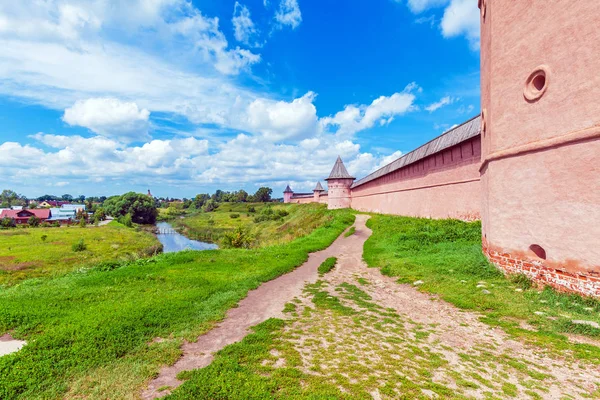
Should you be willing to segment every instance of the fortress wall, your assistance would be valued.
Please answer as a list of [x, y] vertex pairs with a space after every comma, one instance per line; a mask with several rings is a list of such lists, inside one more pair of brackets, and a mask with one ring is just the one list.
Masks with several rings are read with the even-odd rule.
[[482, 105], [486, 128], [482, 134], [482, 230], [484, 249], [490, 260], [507, 272], [522, 272], [534, 279], [561, 289], [600, 297], [600, 167], [597, 160], [600, 149], [600, 41], [600, 15], [597, 1], [488, 0], [482, 2], [481, 69]]
[[470, 139], [375, 179], [365, 183], [352, 189], [352, 208], [361, 211], [421, 217], [442, 218], [456, 218], [466, 220], [480, 219], [480, 176], [479, 171], [481, 151], [480, 136], [476, 136]]
[[314, 202], [314, 198], [311, 196], [309, 197], [292, 197], [290, 201], [290, 203], [301, 204], [305, 204], [312, 203]]

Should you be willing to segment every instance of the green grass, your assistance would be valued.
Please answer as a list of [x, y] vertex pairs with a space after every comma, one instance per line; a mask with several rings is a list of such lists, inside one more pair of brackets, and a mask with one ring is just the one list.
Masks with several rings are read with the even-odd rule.
[[353, 225], [344, 235], [344, 237], [348, 237], [354, 234], [355, 234], [356, 230], [356, 229]]
[[[160, 242], [151, 234], [143, 231], [127, 228], [116, 222], [112, 222], [107, 226], [98, 227], [90, 226], [83, 228], [76, 226], [53, 228], [31, 228], [0, 230], [0, 291], [2, 286], [9, 286], [28, 278], [44, 277], [63, 274], [77, 268], [93, 265], [103, 261], [132, 259], [153, 254], [161, 247]], [[80, 251], [73, 251], [73, 246], [82, 240], [87, 248]]]
[[[182, 219], [180, 218], [170, 221], [177, 228], [187, 237], [198, 240], [219, 243], [227, 232], [232, 232], [237, 228], [242, 226], [254, 240], [252, 247], [262, 247], [286, 243], [310, 233], [318, 227], [331, 222], [332, 218], [331, 213], [327, 212], [326, 205], [318, 204], [308, 204], [304, 205], [290, 204], [242, 203], [222, 203], [216, 211], [208, 213], [199, 212], [187, 215]], [[286, 211], [288, 215], [277, 220], [254, 222], [255, 217], [260, 216], [263, 210], [270, 206], [273, 212]], [[252, 207], [256, 210], [253, 214], [247, 211]], [[235, 218], [230, 217], [233, 215], [240, 215]]]
[[335, 257], [328, 257], [318, 268], [318, 272], [320, 276], [321, 276], [331, 271], [335, 266], [337, 262], [337, 258]]
[[[521, 275], [507, 278], [486, 259], [481, 250], [481, 227], [479, 222], [466, 223], [456, 220], [437, 220], [375, 215], [366, 224], [374, 231], [364, 246], [364, 258], [370, 267], [379, 267], [384, 274], [397, 277], [399, 282], [411, 284], [419, 280], [424, 282], [418, 290], [439, 294], [441, 298], [463, 309], [477, 311], [483, 314], [482, 320], [491, 325], [503, 327], [507, 332], [543, 346], [558, 350], [570, 350], [576, 357], [600, 363], [600, 347], [569, 343], [563, 334], [574, 333], [600, 338], [600, 330], [589, 326], [572, 324], [571, 320], [586, 320], [600, 322], [600, 302], [594, 299], [561, 293], [549, 288], [540, 291], [532, 287], [531, 283]], [[522, 321], [533, 326], [537, 330], [531, 331], [519, 327]], [[492, 293], [485, 294], [484, 289]]]
[[[27, 340], [28, 344], [19, 352], [0, 358], [0, 399], [66, 398], [134, 398], [147, 381], [159, 371], [161, 365], [173, 363], [180, 354], [179, 347], [184, 339], [192, 340], [209, 329], [250, 290], [269, 280], [290, 271], [308, 259], [308, 253], [326, 248], [354, 221], [354, 215], [347, 210], [325, 211], [329, 217], [326, 223], [306, 235], [286, 244], [248, 250], [236, 249], [164, 254], [148, 259], [121, 264], [104, 264], [52, 279], [29, 280], [0, 292], [0, 334], [10, 332], [16, 338]], [[165, 341], [153, 342], [155, 337], [163, 337]], [[234, 385], [243, 387], [243, 382]]]

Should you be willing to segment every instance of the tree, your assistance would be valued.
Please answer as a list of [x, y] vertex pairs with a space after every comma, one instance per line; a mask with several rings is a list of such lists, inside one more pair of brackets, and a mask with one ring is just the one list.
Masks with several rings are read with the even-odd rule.
[[69, 202], [73, 200], [73, 196], [69, 194], [63, 194], [65, 195], [61, 195], [63, 196], [61, 197], [63, 201], [67, 201]]
[[239, 202], [246, 202], [248, 198], [248, 193], [244, 190], [243, 189], [236, 192], [236, 201]]
[[207, 201], [206, 202], [203, 207], [203, 211], [206, 212], [211, 212], [218, 208], [218, 204], [215, 200], [211, 199]]
[[78, 195], [78, 199], [77, 197], [78, 202], [83, 203], [84, 203], [84, 202], [86, 198], [86, 196], [84, 195], [80, 195], [79, 197]]
[[194, 204], [197, 209], [201, 209], [205, 203], [210, 197], [208, 194], [199, 194], [197, 195], [196, 195], [193, 201]]
[[116, 218], [123, 217], [129, 214], [133, 222], [141, 224], [155, 224], [158, 213], [154, 200], [146, 195], [133, 192], [129, 192], [119, 196], [112, 196], [105, 201], [103, 207], [106, 213]]
[[8, 207], [10, 207], [15, 204], [17, 200], [19, 200], [21, 196], [19, 195], [15, 192], [11, 190], [5, 189], [0, 194], [0, 203], [4, 204]]
[[268, 187], [260, 187], [254, 195], [254, 201], [259, 202], [270, 202], [271, 200], [272, 189]]

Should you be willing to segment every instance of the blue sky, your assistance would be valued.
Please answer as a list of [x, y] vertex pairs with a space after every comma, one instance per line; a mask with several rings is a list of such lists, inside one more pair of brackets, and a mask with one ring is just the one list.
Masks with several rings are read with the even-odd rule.
[[261, 185], [272, 186], [277, 196], [288, 183], [296, 190], [304, 192], [326, 177], [338, 154], [358, 178], [411, 150], [479, 112], [479, 17], [476, 0], [378, 0], [366, 1], [309, 0], [193, 0], [30, 0], [0, 3], [0, 135], [0, 189], [9, 188], [31, 197], [45, 194], [106, 195], [150, 189], [157, 196], [191, 197], [200, 192], [245, 189], [252, 193]]

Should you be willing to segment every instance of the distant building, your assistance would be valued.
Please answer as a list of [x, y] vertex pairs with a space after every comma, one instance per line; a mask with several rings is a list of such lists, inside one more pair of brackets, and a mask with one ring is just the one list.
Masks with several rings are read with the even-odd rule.
[[66, 204], [70, 204], [70, 203], [66, 201], [47, 200], [38, 204], [38, 207], [41, 208], [62, 207], [61, 206]]
[[0, 219], [5, 218], [9, 218], [14, 220], [17, 225], [26, 225], [30, 217], [35, 216], [40, 219], [41, 222], [44, 222], [50, 218], [50, 209], [36, 209], [12, 210], [8, 210], [4, 209], [0, 214]]

